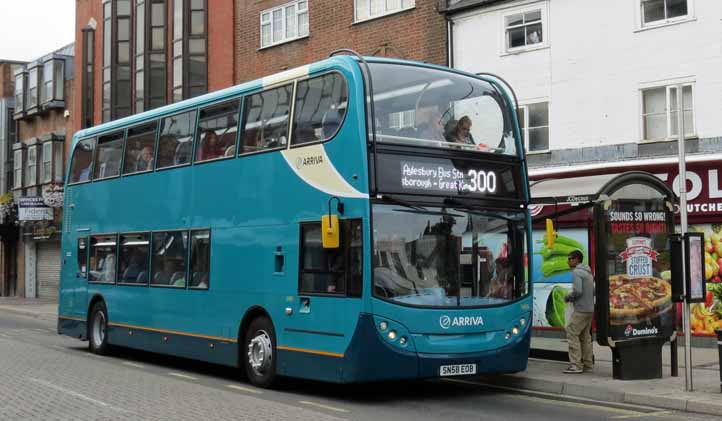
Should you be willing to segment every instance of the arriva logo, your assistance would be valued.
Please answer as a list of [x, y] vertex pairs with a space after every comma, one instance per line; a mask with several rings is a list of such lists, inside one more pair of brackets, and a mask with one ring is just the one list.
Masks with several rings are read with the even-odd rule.
[[440, 326], [444, 329], [448, 329], [449, 327], [478, 326], [483, 326], [484, 322], [482, 316], [468, 317], [454, 317], [453, 319], [446, 315], [440, 316], [439, 322]]

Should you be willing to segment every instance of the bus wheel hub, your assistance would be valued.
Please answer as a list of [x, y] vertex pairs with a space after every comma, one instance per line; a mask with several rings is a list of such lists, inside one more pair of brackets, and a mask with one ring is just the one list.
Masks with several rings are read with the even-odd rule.
[[265, 331], [259, 331], [257, 335], [250, 342], [248, 348], [248, 356], [251, 367], [258, 373], [263, 372], [270, 366], [272, 357], [272, 346], [270, 338]]

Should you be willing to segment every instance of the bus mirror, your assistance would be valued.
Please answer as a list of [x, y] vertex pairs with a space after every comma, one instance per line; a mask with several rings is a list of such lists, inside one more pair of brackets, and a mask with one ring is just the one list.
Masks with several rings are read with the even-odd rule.
[[340, 228], [338, 215], [323, 215], [321, 220], [322, 236], [322, 245], [324, 249], [334, 249], [339, 248]]

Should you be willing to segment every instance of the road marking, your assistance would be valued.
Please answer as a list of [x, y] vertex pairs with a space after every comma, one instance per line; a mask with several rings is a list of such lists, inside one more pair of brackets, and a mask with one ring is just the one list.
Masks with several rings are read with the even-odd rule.
[[179, 373], [171, 372], [167, 375], [190, 380], [198, 380], [197, 378], [192, 376]]
[[130, 362], [122, 362], [123, 365], [125, 365], [141, 369], [144, 369], [144, 367], [143, 365]]
[[631, 418], [652, 417], [656, 417], [664, 415], [668, 415], [672, 414], [672, 411], [659, 411], [655, 412], [645, 413], [634, 415], [628, 415], [612, 416], [611, 419], [627, 419]]
[[226, 385], [226, 387], [236, 390], [254, 394], [261, 394], [264, 392], [255, 389], [234, 385]]
[[126, 413], [131, 411], [126, 410], [122, 408], [116, 407], [107, 403], [90, 397], [82, 394], [62, 387], [45, 380], [33, 378], [29, 378], [29, 380], [65, 394], [102, 406], [118, 412], [122, 412]]
[[344, 409], [331, 406], [317, 403], [308, 401], [299, 401], [299, 403], [329, 410], [338, 412], [347, 413], [351, 411], [349, 411]]
[[48, 330], [46, 329], [32, 328], [34, 329], [30, 329], [36, 332], [42, 333], [43, 334], [47, 334], [48, 332]]

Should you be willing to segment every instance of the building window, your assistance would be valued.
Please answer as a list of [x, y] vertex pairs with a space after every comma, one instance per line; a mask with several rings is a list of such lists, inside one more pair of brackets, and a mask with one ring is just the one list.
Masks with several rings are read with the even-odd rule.
[[207, 76], [207, 7], [206, 0], [176, 0], [174, 4], [173, 22], [174, 26], [173, 35], [173, 102], [179, 101], [206, 93], [208, 89]]
[[548, 102], [543, 102], [539, 103], [531, 104], [521, 106], [517, 111], [524, 144], [527, 152], [540, 152], [549, 150], [549, 115]]
[[131, 36], [132, 32], [131, 15], [131, 5], [130, 0], [104, 0], [103, 8], [104, 12], [103, 71], [103, 122], [131, 115]]
[[136, 0], [135, 77], [135, 112], [140, 112], [158, 107], [166, 104], [166, 0]]
[[64, 96], [65, 65], [64, 60], [58, 59], [50, 59], [44, 63], [42, 72], [43, 76], [43, 85], [41, 91], [41, 103], [45, 104], [57, 101], [64, 101]]
[[135, 5], [136, 10], [135, 13], [135, 76], [135, 112], [138, 113], [145, 111], [145, 38], [146, 26], [145, 11], [146, 5], [145, 0], [136, 0]]
[[17, 131], [17, 125], [14, 119], [14, 109], [8, 108], [7, 121], [8, 135], [5, 147], [6, 151], [6, 160], [5, 165], [6, 183], [2, 192], [8, 192], [12, 190], [14, 185], [13, 175], [14, 171], [14, 159], [13, 146], [17, 141], [16, 137]]
[[506, 15], [504, 16], [504, 20], [506, 39], [506, 50], [522, 49], [543, 44], [543, 22], [541, 9], [536, 9], [528, 11]]
[[83, 30], [82, 62], [83, 66], [82, 81], [82, 110], [81, 127], [85, 128], [93, 126], [94, 118], [94, 82], [95, 46], [95, 31], [91, 28], [87, 28]]
[[24, 153], [24, 149], [16, 149], [13, 154], [14, 156], [13, 162], [14, 174], [14, 182], [13, 189], [21, 189], [23, 186]]
[[29, 187], [37, 185], [37, 148], [36, 144], [28, 147], [27, 161], [26, 164], [27, 178], [27, 182], [25, 187]]
[[166, 63], [166, 22], [167, 18], [166, 13], [166, 0], [151, 0], [150, 5], [150, 13], [148, 49], [148, 62], [150, 71], [147, 88], [147, 104], [146, 109], [153, 109], [167, 104], [166, 81], [167, 66]]
[[355, 0], [355, 22], [358, 22], [410, 9], [415, 7], [415, 0]]
[[261, 48], [297, 39], [308, 36], [309, 32], [308, 19], [308, 1], [297, 1], [261, 12]]
[[102, 122], [110, 121], [112, 117], [111, 103], [112, 83], [111, 72], [112, 74], [112, 64], [111, 55], [113, 21], [112, 16], [113, 3], [109, 0], [104, 0], [103, 7], [103, 63], [102, 67], [103, 71], [102, 84]]
[[37, 66], [31, 68], [28, 73], [27, 90], [26, 98], [27, 100], [27, 104], [26, 110], [29, 112], [36, 111], [39, 103], [38, 92], [38, 81], [41, 71]]
[[688, 17], [689, 13], [688, 0], [641, 0], [641, 8], [642, 22], [643, 26], [662, 24]]
[[[642, 90], [642, 112], [643, 140], [656, 140], [673, 139], [678, 137], [678, 122], [677, 85]], [[695, 136], [693, 84], [683, 84], [683, 109], [685, 133], [685, 137], [691, 137]]]
[[42, 163], [40, 167], [40, 180], [42, 184], [45, 184], [55, 182], [62, 182], [63, 178], [63, 139], [53, 137], [53, 140], [45, 141], [42, 145]]
[[27, 72], [22, 71], [15, 74], [15, 84], [14, 88], [15, 106], [15, 112], [21, 115], [25, 110], [25, 105], [27, 76]]

